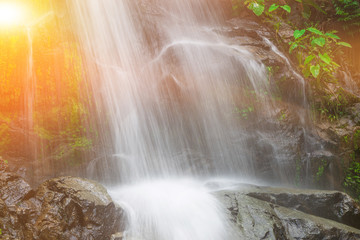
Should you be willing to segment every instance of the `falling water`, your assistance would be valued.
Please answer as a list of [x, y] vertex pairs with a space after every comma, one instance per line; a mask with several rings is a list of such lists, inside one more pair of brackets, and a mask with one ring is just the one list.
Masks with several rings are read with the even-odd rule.
[[[26, 61], [27, 68], [25, 80], [23, 84], [24, 88], [24, 119], [25, 131], [27, 134], [27, 138], [26, 140], [30, 150], [31, 158], [29, 159], [34, 159], [40, 163], [40, 157], [38, 153], [40, 143], [39, 143], [38, 139], [34, 137], [35, 133], [34, 114], [36, 110], [35, 108], [35, 104], [37, 96], [37, 77], [36, 72], [34, 66], [34, 60], [33, 37], [32, 32], [33, 28], [42, 23], [48, 20], [54, 13], [50, 11], [23, 26], [26, 32], [28, 46], [27, 63]], [[44, 167], [50, 163], [45, 161], [41, 163], [44, 166], [40, 169], [42, 170], [46, 168]]]
[[[206, 1], [159, 1], [153, 4], [161, 14], [153, 13], [140, 17], [139, 8], [144, 7], [139, 3], [124, 1], [69, 1], [73, 4], [80, 22], [80, 36], [88, 57], [89, 65], [93, 64], [89, 69], [95, 94], [99, 95], [97, 99], [105, 106], [107, 115], [103, 115], [103, 119], [110, 122], [114, 147], [113, 154], [118, 158], [120, 174], [125, 182], [147, 177], [160, 177], [189, 174], [194, 175], [225, 174], [242, 169], [243, 173], [252, 172], [252, 165], [242, 139], [246, 133], [239, 125], [235, 111], [237, 90], [245, 88], [259, 96], [264, 92], [269, 92], [265, 68], [244, 47], [233, 45], [216, 32], [220, 18]], [[261, 111], [264, 115], [269, 114], [271, 101], [265, 99]]]
[[33, 128], [33, 110], [36, 85], [36, 79], [33, 72], [33, 46], [32, 42], [31, 29], [27, 27], [26, 32], [27, 30], [28, 47], [29, 49], [27, 67], [27, 72], [25, 94], [25, 115], [27, 119], [28, 126], [28, 130], [32, 130]]
[[[227, 37], [220, 34], [222, 17], [220, 10], [221, 1], [193, 0], [158, 0], [154, 1], [114, 0], [69, 0], [67, 4], [76, 17], [77, 31], [85, 56], [88, 75], [97, 101], [98, 111], [102, 120], [109, 123], [110, 132], [101, 133], [111, 136], [110, 153], [117, 161], [117, 174], [121, 176], [122, 185], [111, 190], [113, 196], [130, 214], [129, 236], [147, 239], [181, 240], [192, 239], [197, 240], [208, 239], [215, 240], [232, 239], [221, 211], [221, 207], [207, 188], [200, 184], [200, 179], [219, 176], [254, 176], [255, 171], [252, 160], [255, 151], [246, 141], [254, 135], [262, 136], [261, 131], [250, 130], [240, 123], [236, 111], [238, 103], [260, 102], [257, 107], [258, 115], [265, 119], [271, 116], [275, 110], [265, 68], [245, 47], [234, 44]], [[115, 169], [107, 169], [105, 160], [102, 167], [110, 173]], [[175, 180], [190, 177], [197, 180]]]
[[34, 74], [33, 57], [33, 44], [31, 31], [31, 27], [26, 27], [26, 31], [28, 43], [28, 47], [27, 66], [26, 76], [24, 84], [24, 109], [25, 127], [28, 134], [27, 139], [29, 145], [32, 150], [31, 154], [33, 159], [36, 157], [36, 144], [32, 138], [31, 134], [34, 130], [34, 106], [36, 91], [36, 75]]

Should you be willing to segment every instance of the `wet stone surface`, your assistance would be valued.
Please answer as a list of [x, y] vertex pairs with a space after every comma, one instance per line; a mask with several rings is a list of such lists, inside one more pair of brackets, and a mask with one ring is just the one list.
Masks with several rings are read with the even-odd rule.
[[245, 185], [239, 185], [237, 189], [227, 190], [221, 191], [216, 194], [218, 198], [224, 205], [227, 210], [228, 218], [239, 234], [240, 239], [329, 239], [347, 239], [351, 240], [360, 239], [360, 231], [357, 225], [359, 221], [359, 206], [347, 195], [343, 193], [332, 191], [318, 191], [260, 187]]
[[111, 235], [118, 232], [122, 233], [125, 219], [125, 214], [123, 210], [115, 205], [103, 186], [95, 182], [81, 178], [69, 177], [62, 177], [49, 180], [40, 185], [37, 190], [32, 190], [28, 184], [21, 178], [11, 173], [5, 172], [0, 172], [0, 227], [2, 231], [1, 239], [28, 239], [51, 240], [77, 240], [88, 239], [105, 240], [110, 239]]

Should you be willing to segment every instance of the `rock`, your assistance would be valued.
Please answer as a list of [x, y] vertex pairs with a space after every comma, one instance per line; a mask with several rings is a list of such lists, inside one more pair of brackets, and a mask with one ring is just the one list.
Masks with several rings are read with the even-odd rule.
[[247, 193], [248, 196], [252, 197], [288, 208], [295, 209], [310, 214], [329, 219], [360, 229], [360, 207], [350, 196], [344, 193], [336, 191], [305, 190], [288, 189], [279, 188], [261, 188], [259, 190]]
[[[257, 192], [261, 193], [264, 189], [253, 187], [246, 187], [245, 189], [231, 190], [227, 190], [216, 193], [217, 197], [222, 201], [226, 208], [230, 220], [237, 230], [239, 235], [239, 239], [315, 239], [360, 239], [360, 230], [354, 228], [334, 221], [305, 213], [294, 209], [283, 207], [273, 203], [261, 200], [248, 196], [249, 192], [253, 193]], [[336, 204], [330, 206], [335, 208]], [[293, 201], [290, 197], [289, 202]]]
[[351, 113], [354, 119], [354, 121], [357, 125], [358, 124], [360, 123], [360, 103], [356, 103], [351, 109]]
[[23, 200], [26, 196], [32, 192], [32, 190], [30, 186], [25, 180], [18, 176], [12, 173], [3, 171], [1, 172], [0, 173], [0, 198], [4, 201], [7, 206], [13, 206], [17, 204]]
[[294, 31], [291, 26], [282, 21], [279, 27], [278, 34], [285, 43], [287, 44], [291, 41], [293, 37]]
[[2, 229], [2, 232], [1, 239], [11, 239], [18, 238], [23, 239], [22, 229], [17, 217], [14, 213], [14, 211], [11, 211], [11, 208], [8, 208], [3, 200], [0, 199], [0, 229]]
[[105, 188], [96, 182], [79, 178], [71, 177], [63, 177], [52, 179], [46, 182], [39, 187], [34, 198], [32, 198], [20, 204], [20, 216], [25, 219], [29, 218], [32, 227], [26, 229], [26, 235], [36, 239], [53, 240], [62, 239], [94, 239], [99, 240], [104, 239], [109, 239], [112, 234], [122, 230], [123, 211], [115, 206]]
[[113, 203], [111, 198], [103, 186], [95, 182], [81, 178], [69, 177], [62, 177], [49, 180], [44, 183], [35, 191], [20, 177], [8, 172], [0, 172], [0, 229], [2, 229], [1, 239], [22, 239], [51, 240], [89, 240], [93, 239], [100, 240], [106, 240], [110, 239], [111, 235], [124, 230], [124, 211]]
[[119, 232], [119, 233], [114, 234], [111, 236], [111, 240], [122, 240], [124, 236], [123, 233]]

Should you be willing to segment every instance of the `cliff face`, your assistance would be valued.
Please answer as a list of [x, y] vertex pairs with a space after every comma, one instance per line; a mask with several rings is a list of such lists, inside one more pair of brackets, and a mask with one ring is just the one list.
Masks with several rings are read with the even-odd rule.
[[[315, 187], [327, 189], [345, 189], [353, 196], [358, 197], [360, 193], [359, 189], [360, 181], [358, 177], [359, 165], [359, 115], [360, 77], [358, 56], [354, 56], [358, 48], [359, 39], [358, 16], [349, 20], [344, 20], [337, 10], [342, 9], [346, 11], [357, 11], [341, 5], [339, 1], [326, 1], [318, 0], [311, 3], [307, 1], [300, 3], [292, 1], [282, 1], [289, 4], [291, 8], [291, 13], [287, 14], [279, 12], [264, 13], [259, 17], [239, 2], [232, 14], [227, 14], [227, 21], [232, 23], [241, 22], [257, 22], [249, 28], [262, 37], [266, 36], [288, 60], [293, 72], [286, 68], [286, 61], [274, 61], [269, 53], [260, 54], [266, 52], [266, 47], [258, 44], [259, 41], [250, 41], [249, 47], [254, 49], [256, 53], [267, 57], [261, 59], [265, 65], [272, 69], [270, 80], [278, 90], [283, 110], [280, 115], [285, 117], [281, 118], [286, 124], [280, 122], [282, 134], [295, 136], [292, 147], [288, 146], [284, 152], [290, 153], [283, 169], [291, 173], [287, 178], [287, 182], [292, 182], [298, 185]], [[290, 45], [294, 42], [294, 30], [301, 29], [306, 29], [310, 26], [315, 26], [323, 32], [330, 32], [334, 30], [341, 40], [352, 44], [352, 48], [345, 47], [341, 48], [336, 45], [328, 49], [333, 55], [334, 61], [339, 64], [338, 68], [327, 77], [322, 77], [320, 82], [311, 76], [305, 76], [303, 61], [300, 55], [295, 52], [289, 52]], [[297, 73], [303, 77], [306, 87], [306, 103], [302, 104], [296, 79]], [[296, 118], [302, 105], [306, 111], [301, 113], [306, 119], [305, 127]], [[265, 10], [273, 3], [280, 3], [277, 1], [266, 1]], [[254, 37], [249, 31], [240, 31], [247, 36]], [[349, 12], [350, 16], [357, 16], [355, 12]], [[308, 53], [304, 50], [304, 57]], [[258, 45], [258, 49], [252, 47]]]

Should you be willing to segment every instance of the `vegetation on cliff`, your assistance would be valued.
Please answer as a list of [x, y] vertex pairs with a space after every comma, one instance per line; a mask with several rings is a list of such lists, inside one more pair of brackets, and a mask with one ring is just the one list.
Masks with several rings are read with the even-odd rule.
[[18, 3], [28, 7], [29, 21], [11, 27], [1, 26], [0, 35], [0, 155], [7, 159], [27, 159], [26, 162], [36, 161], [44, 166], [49, 165], [53, 167], [68, 165], [72, 166], [78, 163], [83, 153], [91, 147], [93, 141], [89, 137], [90, 129], [86, 127], [89, 117], [88, 102], [88, 96], [83, 94], [86, 88], [81, 57], [76, 42], [72, 33], [60, 23], [63, 19], [52, 11], [52, 1], [46, 0], [19, 1]]

